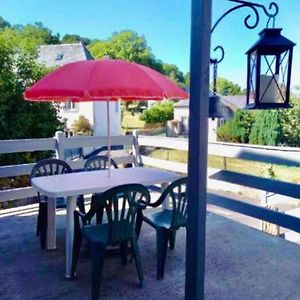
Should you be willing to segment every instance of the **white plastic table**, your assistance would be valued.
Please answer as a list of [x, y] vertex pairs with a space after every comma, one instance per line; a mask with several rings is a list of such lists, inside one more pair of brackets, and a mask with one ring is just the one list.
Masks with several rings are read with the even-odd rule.
[[56, 249], [56, 223], [55, 219], [56, 205], [55, 199], [61, 197], [67, 197], [66, 230], [66, 277], [70, 279], [71, 273], [71, 269], [74, 233], [74, 220], [73, 215], [76, 208], [76, 196], [79, 195], [89, 194], [102, 192], [116, 186], [125, 184], [138, 183], [145, 185], [161, 184], [163, 189], [168, 183], [180, 178], [178, 174], [160, 170], [141, 167], [135, 168], [112, 169], [110, 178], [107, 170], [82, 172], [33, 178], [31, 181], [34, 188], [43, 195], [48, 196], [48, 224], [46, 249]]

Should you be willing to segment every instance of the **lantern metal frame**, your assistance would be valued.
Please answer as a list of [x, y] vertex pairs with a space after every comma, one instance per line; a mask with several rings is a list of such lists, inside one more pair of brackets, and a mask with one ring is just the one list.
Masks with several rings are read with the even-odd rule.
[[247, 82], [247, 109], [265, 109], [286, 108], [290, 108], [289, 102], [293, 48], [295, 44], [280, 34], [282, 29], [278, 28], [266, 28], [260, 32], [260, 39], [246, 52], [248, 61]]
[[[252, 14], [253, 15], [249, 14], [245, 17], [244, 22], [245, 27], [249, 29], [253, 29], [257, 27], [260, 21], [260, 16], [259, 12], [263, 12], [268, 19], [267, 20], [266, 28], [269, 28], [270, 24], [275, 30], [275, 18], [279, 11], [279, 7], [275, 2], [271, 2], [268, 8], [262, 4], [240, 0], [228, 0], [228, 1], [236, 3], [236, 6], [232, 7], [227, 11], [216, 21], [211, 30], [211, 34], [212, 34], [221, 21], [228, 15], [233, 12], [242, 8], [247, 8], [251, 10]], [[249, 74], [250, 70], [249, 55], [247, 65], [248, 65], [247, 74], [247, 104], [246, 109], [264, 109], [285, 108], [289, 108], [289, 98], [290, 80], [292, 60], [292, 53], [289, 57], [288, 68], [287, 73], [288, 71], [286, 86], [286, 95], [284, 103], [268, 102], [270, 103], [261, 103], [255, 100], [254, 104], [249, 104]], [[213, 49], [213, 52], [219, 52], [219, 58], [211, 58], [210, 61], [211, 65], [219, 64], [224, 58], [225, 54], [224, 48], [220, 44]], [[259, 84], [254, 88], [256, 88], [255, 92], [259, 95]], [[213, 96], [217, 96], [216, 88], [213, 90]], [[279, 88], [278, 83], [277, 86]]]

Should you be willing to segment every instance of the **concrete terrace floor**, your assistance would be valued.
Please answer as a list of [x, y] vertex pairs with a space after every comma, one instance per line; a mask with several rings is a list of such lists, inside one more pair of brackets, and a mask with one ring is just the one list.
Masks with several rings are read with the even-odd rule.
[[[207, 242], [205, 299], [300, 299], [299, 285], [300, 281], [300, 250], [299, 245], [293, 244], [280, 238], [269, 236], [261, 232], [212, 213], [208, 213], [207, 220]], [[90, 261], [85, 247], [83, 247], [82, 256], [78, 264], [78, 275], [76, 279], [71, 281], [64, 278], [65, 263], [64, 256], [64, 227], [65, 221], [64, 210], [60, 211], [57, 217], [57, 249], [50, 251], [40, 250], [39, 241], [35, 236], [37, 205], [31, 205], [8, 210], [0, 210], [0, 300], [12, 299], [16, 300], [43, 299], [90, 299]], [[135, 265], [130, 263], [125, 267], [121, 265], [119, 257], [108, 255], [105, 260], [103, 280], [100, 299], [156, 299], [184, 299], [185, 271], [185, 229], [178, 231], [175, 251], [168, 251], [165, 278], [162, 282], [155, 279], [156, 258], [155, 231], [144, 223], [141, 234], [140, 245], [145, 279], [144, 288], [139, 288]]]

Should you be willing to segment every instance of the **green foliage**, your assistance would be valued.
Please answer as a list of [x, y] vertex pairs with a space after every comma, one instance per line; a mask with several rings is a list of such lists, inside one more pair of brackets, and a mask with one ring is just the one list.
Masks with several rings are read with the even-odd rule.
[[140, 36], [135, 32], [130, 30], [126, 30], [120, 32], [114, 33], [111, 37], [106, 40], [97, 40], [91, 43], [88, 48], [94, 58], [100, 59], [108, 56], [114, 59], [121, 59], [142, 64], [148, 66], [162, 72], [162, 63], [158, 60], [155, 57], [147, 43], [146, 39], [142, 36]]
[[300, 147], [300, 99], [298, 98], [293, 97], [290, 102], [293, 107], [290, 109], [283, 110], [282, 115], [283, 126], [284, 144], [288, 145], [289, 146]]
[[190, 72], [188, 72], [184, 75], [184, 79], [185, 87], [188, 87], [189, 89], [190, 85]]
[[271, 165], [267, 168], [268, 177], [272, 179], [276, 179], [277, 177], [275, 172], [274, 167], [275, 166]]
[[275, 146], [283, 142], [283, 132], [281, 116], [281, 112], [276, 110], [266, 111], [262, 111], [258, 113], [255, 119], [249, 138], [249, 143], [253, 144], [266, 145], [271, 145]]
[[82, 44], [86, 46], [91, 43], [91, 40], [89, 39], [76, 34], [65, 34], [62, 39], [61, 42], [64, 43], [69, 44], [73, 43], [77, 43], [81, 42]]
[[173, 102], [169, 101], [158, 103], [157, 103], [147, 110], [146, 110], [141, 114], [140, 119], [141, 120], [146, 122], [147, 123], [155, 123], [166, 122], [167, 120], [171, 120], [173, 119], [174, 111], [174, 106]]
[[72, 130], [74, 133], [81, 134], [91, 135], [92, 133], [92, 127], [88, 119], [86, 118], [82, 115], [80, 115], [77, 120], [76, 119], [72, 125]]
[[163, 73], [177, 84], [182, 87], [186, 86], [185, 85], [185, 79], [183, 74], [176, 65], [164, 63], [163, 66]]
[[0, 17], [0, 29], [6, 28], [7, 27], [11, 27], [11, 24], [7, 21], [4, 19], [2, 18], [4, 17]]
[[[234, 84], [234, 83], [224, 78], [217, 78], [217, 91], [219, 95], [225, 95], [223, 96], [230, 95], [242, 95], [243, 93], [240, 86], [238, 84]], [[211, 88], [212, 90], [212, 85]]]
[[[36, 103], [25, 101], [22, 95], [26, 87], [30, 86], [37, 80], [46, 74], [47, 70], [36, 64], [33, 57], [23, 52], [16, 52], [0, 34], [0, 139], [40, 138], [45, 137], [53, 137], [56, 130], [61, 129], [62, 123], [58, 120], [57, 109], [50, 103]], [[19, 154], [11, 155], [1, 155], [0, 159], [0, 163], [10, 163], [29, 162], [34, 160], [35, 153], [23, 155]]]
[[218, 139], [226, 142], [243, 143], [248, 143], [249, 141], [249, 137], [252, 125], [254, 121], [254, 119], [253, 114], [247, 111], [237, 110], [232, 119], [228, 121], [217, 129], [217, 133]]
[[53, 35], [50, 29], [44, 27], [42, 23], [36, 21], [36, 23], [23, 26], [20, 25], [11, 27], [12, 26], [5, 26], [2, 31], [0, 27], [0, 36], [8, 42], [12, 46], [20, 49], [32, 55], [36, 54], [37, 46], [44, 44], [59, 44], [59, 35]]

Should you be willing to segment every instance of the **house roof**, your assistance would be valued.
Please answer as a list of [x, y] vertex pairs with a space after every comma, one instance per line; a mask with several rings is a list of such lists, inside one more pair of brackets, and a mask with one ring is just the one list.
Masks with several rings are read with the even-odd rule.
[[39, 46], [38, 51], [38, 56], [37, 60], [39, 63], [43, 64], [47, 67], [61, 66], [68, 63], [83, 60], [93, 60], [92, 56], [82, 43], [76, 44], [67, 44], [47, 45], [43, 45]]
[[[233, 111], [237, 110], [238, 109], [243, 109], [246, 105], [246, 96], [242, 95], [231, 95], [229, 96], [220, 96], [221, 102], [222, 102], [224, 106], [228, 107]], [[186, 100], [181, 100], [174, 105], [174, 107], [189, 107], [189, 99], [184, 99]]]

